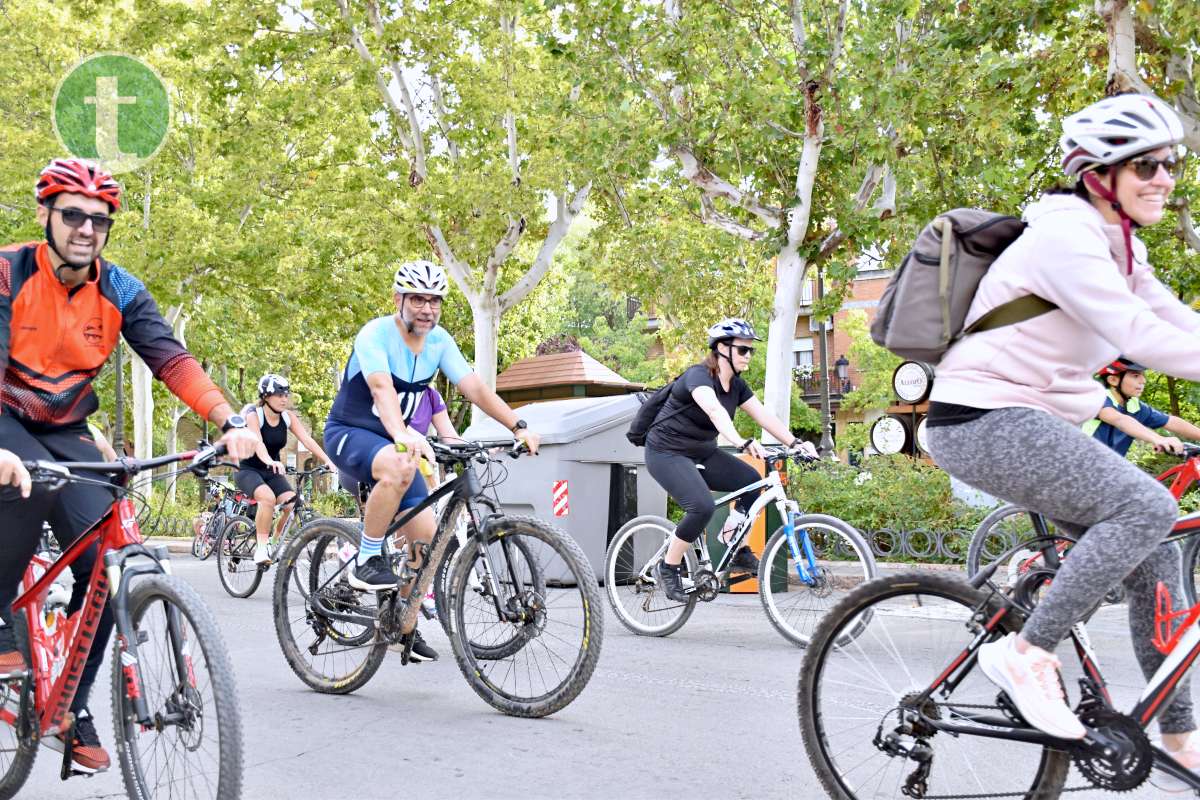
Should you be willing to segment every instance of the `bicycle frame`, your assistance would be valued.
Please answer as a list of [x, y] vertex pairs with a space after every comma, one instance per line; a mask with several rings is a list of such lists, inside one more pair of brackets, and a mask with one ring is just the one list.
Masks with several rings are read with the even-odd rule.
[[[105, 604], [109, 598], [125, 600], [131, 577], [141, 574], [162, 572], [170, 574], [166, 547], [148, 549], [143, 543], [133, 503], [126, 497], [116, 500], [105, 515], [83, 534], [52, 564], [38, 564], [46, 569], [13, 603], [14, 612], [25, 612], [30, 644], [32, 687], [27, 684], [22, 694], [22, 712], [19, 718], [8, 705], [0, 709], [0, 720], [18, 728], [25, 736], [33, 732], [24, 730], [28, 702], [32, 701], [37, 712], [38, 734], [46, 736], [62, 732], [67, 713], [75, 697]], [[65, 664], [57, 679], [52, 674], [54, 654], [47, 649], [48, 641], [40, 632], [41, 605], [55, 579], [93, 544], [97, 544], [98, 552], [82, 608], [67, 622]], [[136, 637], [128, 635], [134, 627], [122, 601], [113, 605], [114, 618], [128, 695], [132, 701], [138, 723], [148, 726], [154, 724], [144, 697], [138, 665]], [[134, 556], [147, 556], [152, 562], [127, 566], [126, 562]], [[171, 618], [173, 636], [180, 636], [179, 619]], [[192, 675], [189, 659], [181, 667], [181, 674]]]

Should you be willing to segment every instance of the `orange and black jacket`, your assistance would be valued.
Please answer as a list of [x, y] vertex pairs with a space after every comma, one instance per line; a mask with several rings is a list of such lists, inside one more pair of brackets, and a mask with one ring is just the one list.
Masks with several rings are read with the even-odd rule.
[[34, 428], [54, 428], [81, 421], [97, 409], [98, 403], [91, 385], [121, 336], [173, 393], [204, 419], [225, 398], [196, 360], [178, 341], [142, 282], [120, 267], [98, 258], [86, 282], [70, 291], [55, 277], [45, 242], [0, 246], [0, 375], [3, 381], [0, 397], [0, 413], [14, 416]]

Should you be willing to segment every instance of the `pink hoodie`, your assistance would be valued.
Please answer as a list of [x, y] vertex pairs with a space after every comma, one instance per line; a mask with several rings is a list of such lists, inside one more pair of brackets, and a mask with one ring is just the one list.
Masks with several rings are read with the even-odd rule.
[[1059, 309], [1022, 323], [967, 336], [951, 347], [938, 365], [931, 400], [980, 408], [1025, 407], [1043, 410], [1078, 424], [1096, 416], [1104, 403], [1105, 391], [1092, 374], [1121, 355], [1154, 369], [1189, 380], [1200, 380], [1200, 316], [1180, 301], [1155, 278], [1147, 262], [1145, 244], [1133, 237], [1134, 266], [1132, 275], [1125, 275], [1125, 249], [1120, 226], [1110, 225], [1090, 203], [1074, 195], [1047, 195], [1028, 207], [1023, 215], [1030, 228], [996, 260], [982, 281], [966, 318], [967, 326], [994, 307], [1022, 295], [1034, 294], [1058, 304]]

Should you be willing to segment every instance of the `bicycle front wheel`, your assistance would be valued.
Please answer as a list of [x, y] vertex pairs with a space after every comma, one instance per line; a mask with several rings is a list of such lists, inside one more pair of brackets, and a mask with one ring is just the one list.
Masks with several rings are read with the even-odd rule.
[[[511, 516], [496, 519], [488, 526], [486, 546], [473, 537], [455, 560], [450, 580], [454, 619], [451, 640], [456, 661], [473, 690], [491, 706], [511, 716], [544, 717], [570, 704], [588, 683], [597, 663], [603, 637], [603, 617], [596, 578], [580, 546], [562, 531], [532, 517]], [[484, 553], [494, 571], [488, 577], [496, 592], [483, 594], [471, 590], [471, 577], [483, 575]], [[476, 655], [476, 647], [492, 648], [488, 659]], [[502, 648], [511, 654], [500, 657], [497, 651]]]
[[[961, 797], [1006, 796], [1048, 800], [1059, 797], [1071, 763], [1068, 754], [1038, 745], [979, 735], [941, 733], [926, 720], [952, 721], [992, 733], [989, 721], [1007, 720], [998, 703], [999, 692], [971, 657], [959, 665], [964, 650], [1001, 606], [957, 577], [917, 571], [876, 579], [859, 586], [831, 609], [815, 629], [801, 667], [798, 688], [798, 709], [803, 746], [828, 796], [837, 800], [891, 800], [919, 790], [914, 796]], [[1001, 619], [991, 636], [1002, 636], [1020, 626], [1012, 612]], [[930, 755], [928, 774], [923, 777], [913, 751]]]
[[129, 609], [137, 640], [137, 668], [143, 694], [149, 709], [149, 724], [138, 722], [130, 697], [119, 640], [113, 643], [113, 711], [118, 757], [127, 793], [134, 798], [207, 798], [235, 800], [241, 796], [243, 743], [239, 706], [231, 662], [215, 620], [199, 595], [185, 582], [166, 574], [140, 577], [129, 592]]
[[261, 582], [263, 571], [254, 561], [254, 553], [257, 541], [254, 521], [244, 516], [234, 516], [229, 520], [216, 545], [218, 570], [221, 584], [231, 596], [241, 598], [249, 597], [255, 592]]
[[216, 540], [224, 528], [227, 520], [223, 512], [217, 511], [212, 513], [194, 536], [191, 551], [193, 556], [199, 560], [205, 560], [212, 554]]
[[[33, 736], [39, 723], [34, 709], [32, 684], [21, 680], [0, 682], [0, 800], [8, 800], [16, 796], [26, 782], [38, 752], [37, 740]], [[27, 663], [31, 663], [25, 613], [14, 613], [13, 624], [19, 650], [24, 654]], [[27, 692], [25, 720], [21, 720], [22, 696]], [[28, 735], [22, 735], [19, 729], [24, 726]]]
[[[675, 526], [665, 518], [645, 514], [628, 522], [614, 535], [606, 553], [604, 578], [606, 594], [617, 619], [634, 634], [649, 636], [666, 636], [678, 630], [691, 615], [697, 602], [697, 596], [692, 592], [683, 604], [667, 598], [654, 575], [654, 567], [661, 560]], [[683, 577], [687, 580], [696, 573], [696, 556], [691, 547], [685, 553]]]
[[[772, 625], [786, 640], [800, 647], [806, 647], [816, 626], [826, 611], [856, 587], [876, 576], [876, 563], [869, 545], [855, 528], [838, 518], [819, 514], [797, 516], [794, 521], [794, 542], [790, 542], [785, 528], [781, 526], [768, 541], [760, 561], [759, 594], [766, 614]], [[811, 547], [812, 558], [807, 554]]]

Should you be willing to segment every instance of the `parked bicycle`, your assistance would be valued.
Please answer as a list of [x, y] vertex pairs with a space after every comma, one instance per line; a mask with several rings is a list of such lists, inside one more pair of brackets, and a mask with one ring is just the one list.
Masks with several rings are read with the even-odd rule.
[[[933, 571], [908, 572], [867, 582], [838, 603], [822, 620], [805, 655], [799, 677], [798, 706], [803, 744], [828, 796], [842, 800], [906, 797], [929, 798], [1025, 797], [1052, 800], [1067, 792], [1101, 789], [1114, 792], [1132, 791], [1150, 779], [1153, 770], [1200, 793], [1200, 780], [1149, 739], [1146, 731], [1200, 653], [1200, 605], [1177, 613], [1160, 591], [1154, 644], [1166, 657], [1131, 709], [1123, 712], [1115, 708], [1084, 622], [1075, 623], [1068, 638], [1081, 672], [1075, 710], [1089, 734], [1081, 741], [1059, 740], [1028, 725], [1008, 698], [976, 666], [980, 646], [1019, 629], [1056, 571], [1059, 545], [1076, 541], [1061, 533], [1016, 544], [969, 581]], [[999, 568], [1020, 548], [1036, 549], [1042, 559], [1011, 582], [994, 583]], [[1083, 781], [1074, 786], [1065, 786], [1072, 764]]]
[[[188, 461], [187, 470], [202, 477], [224, 450], [220, 446], [147, 460], [88, 463], [25, 462], [33, 480], [55, 491], [72, 482], [101, 486], [114, 492], [114, 503], [105, 515], [56, 559], [49, 550], [36, 556], [27, 569], [21, 594], [13, 604], [16, 636], [30, 668], [19, 676], [0, 681], [0, 799], [16, 796], [28, 777], [42, 740], [64, 733], [60, 775], [64, 780], [78, 773], [71, 768], [75, 715], [69, 711], [106, 600], [111, 605], [115, 622], [112, 688], [118, 759], [127, 793], [131, 798], [206, 797], [233, 800], [241, 795], [242, 751], [240, 714], [230, 658], [211, 612], [192, 588], [172, 574], [166, 546], [148, 547], [142, 539], [133, 502], [126, 496], [128, 479], [142, 471]], [[94, 544], [98, 548], [97, 563], [105, 566], [92, 572], [85, 602], [75, 618], [67, 619], [56, 582], [82, 553]], [[113, 475], [113, 483], [80, 476], [75, 470]]]
[[[827, 608], [857, 584], [876, 576], [874, 553], [859, 532], [850, 524], [829, 515], [801, 513], [798, 503], [787, 498], [778, 469], [761, 480], [714, 501], [719, 508], [744, 495], [762, 490], [717, 563], [713, 564], [706, 535], [702, 535], [685, 554], [683, 574], [687, 603], [671, 601], [654, 578], [654, 567], [665, 554], [675, 527], [668, 519], [648, 514], [627, 522], [614, 536], [606, 553], [604, 578], [607, 595], [617, 617], [628, 630], [643, 636], [666, 636], [678, 630], [689, 619], [698, 601], [712, 602], [723, 588], [756, 577], [748, 574], [732, 575], [729, 562], [746, 539], [756, 518], [774, 503], [782, 523], [766, 542], [757, 577], [760, 600], [772, 625], [787, 641], [802, 647], [808, 644], [814, 625]], [[800, 464], [809, 461], [780, 446], [767, 448], [769, 461], [791, 458]]]
[[388, 529], [389, 539], [417, 514], [448, 496], [448, 506], [429, 545], [421, 547], [421, 566], [414, 570], [400, 553], [392, 557], [402, 579], [397, 590], [365, 592], [353, 589], [347, 580], [348, 565], [357, 555], [358, 529], [340, 520], [314, 519], [286, 544], [275, 580], [274, 610], [277, 635], [288, 665], [305, 684], [322, 693], [351, 693], [366, 684], [378, 669], [390, 645], [400, 645], [401, 663], [408, 663], [418, 608], [460, 524], [469, 532], [468, 540], [452, 563], [447, 583], [449, 634], [457, 664], [473, 690], [487, 703], [508, 715], [542, 717], [564, 708], [584, 689], [595, 668], [603, 638], [603, 615], [598, 613], [599, 590], [593, 571], [579, 546], [562, 531], [536, 518], [500, 514], [480, 498], [485, 486], [471, 464], [483, 465], [505, 456], [492, 451], [501, 447], [513, 458], [524, 452], [516, 439], [451, 443], [430, 440], [439, 463], [459, 470], [458, 477], [432, 492], [421, 504], [399, 513]]
[[[230, 516], [216, 544], [218, 572], [222, 586], [232, 597], [249, 598], [257, 589], [271, 564], [255, 564], [254, 553], [257, 540], [255, 521], [247, 512]], [[290, 500], [277, 506], [267, 545], [272, 564], [288, 539], [305, 524], [315, 518], [315, 512], [311, 509], [312, 481], [315, 476], [329, 473], [328, 468], [322, 465], [306, 471], [297, 471], [288, 467], [287, 474], [296, 476], [296, 492]], [[249, 498], [246, 510], [251, 510], [257, 503]]]
[[[1017, 547], [1018, 543], [1054, 535], [1054, 525], [1043, 516], [1011, 504], [1005, 504], [992, 511], [980, 524], [972, 535], [967, 554], [967, 569], [969, 578], [975, 576], [983, 566], [995, 562], [1007, 551], [1012, 555], [1003, 563], [997, 563], [996, 579], [1002, 583], [1015, 583], [1018, 576], [1043, 562], [1042, 549], [1035, 546]], [[1179, 517], [1167, 541], [1179, 543], [1182, 549], [1183, 587], [1188, 602], [1194, 604], [1200, 597], [1200, 535], [1200, 512], [1193, 512]], [[1200, 445], [1184, 444], [1183, 461], [1160, 474], [1157, 479], [1164, 484], [1178, 501], [1200, 477]], [[1113, 603], [1123, 601], [1125, 591], [1119, 586], [1110, 591], [1107, 601]], [[1066, 554], [1069, 544], [1064, 537], [1058, 541], [1056, 553], [1059, 558]]]

